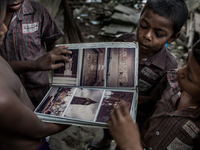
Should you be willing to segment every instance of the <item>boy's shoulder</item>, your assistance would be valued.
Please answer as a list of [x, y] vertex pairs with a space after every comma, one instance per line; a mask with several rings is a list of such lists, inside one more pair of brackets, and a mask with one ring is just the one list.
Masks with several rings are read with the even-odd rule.
[[46, 11], [47, 10], [45, 6], [43, 6], [45, 5], [37, 1], [33, 0], [24, 0], [24, 5], [23, 5], [26, 10], [29, 11], [27, 10], [32, 9], [36, 11], [41, 11], [39, 12], [43, 11]]
[[163, 70], [165, 71], [163, 72], [167, 72], [168, 70], [175, 69], [179, 66], [178, 65], [177, 61], [175, 57], [172, 53], [168, 51], [166, 47], [164, 46], [161, 50], [148, 58], [148, 62], [151, 62], [151, 64], [160, 68]]
[[[173, 66], [177, 66], [175, 68], [179, 67], [178, 66], [178, 63], [176, 59], [175, 55], [173, 55], [164, 45], [164, 47], [166, 51], [166, 60], [168, 63], [166, 64], [172, 63]], [[173, 69], [174, 69], [174, 68], [173, 67]]]
[[115, 39], [114, 41], [119, 42], [132, 42], [136, 41], [136, 34], [134, 33], [126, 33], [122, 35]]

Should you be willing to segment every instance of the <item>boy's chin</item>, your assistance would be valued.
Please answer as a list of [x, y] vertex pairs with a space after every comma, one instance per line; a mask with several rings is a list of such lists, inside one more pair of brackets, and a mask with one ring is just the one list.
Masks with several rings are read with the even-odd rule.
[[184, 89], [181, 85], [179, 81], [178, 82], [178, 86], [181, 90], [182, 92]]

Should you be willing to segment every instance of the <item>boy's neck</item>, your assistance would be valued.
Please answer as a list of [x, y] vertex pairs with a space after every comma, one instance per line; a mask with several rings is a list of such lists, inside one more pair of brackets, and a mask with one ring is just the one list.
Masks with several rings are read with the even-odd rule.
[[7, 27], [8, 28], [12, 18], [13, 14], [14, 13], [11, 13], [7, 12], [6, 15], [4, 22]]
[[149, 57], [155, 54], [156, 53], [149, 53], [151, 54], [144, 53], [140, 53], [139, 51], [139, 60], [141, 60]]
[[192, 98], [189, 94], [184, 91], [182, 91], [181, 94], [181, 96], [177, 104], [176, 109], [176, 110], [192, 107], [199, 106], [200, 104], [198, 100]]

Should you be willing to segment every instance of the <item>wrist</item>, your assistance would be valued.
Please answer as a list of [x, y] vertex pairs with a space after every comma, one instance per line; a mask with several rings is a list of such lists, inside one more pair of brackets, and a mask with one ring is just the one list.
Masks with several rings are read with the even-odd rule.
[[30, 60], [29, 62], [31, 66], [29, 67], [31, 67], [30, 70], [33, 71], [38, 71], [37, 62], [36, 61], [38, 60]]

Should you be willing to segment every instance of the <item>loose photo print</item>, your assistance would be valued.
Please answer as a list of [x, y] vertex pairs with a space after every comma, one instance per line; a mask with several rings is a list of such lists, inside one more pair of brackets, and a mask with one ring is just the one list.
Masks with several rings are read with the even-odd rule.
[[81, 73], [80, 86], [104, 86], [104, 81], [105, 61], [105, 48], [91, 48], [87, 49], [83, 49], [83, 53], [82, 66]]
[[106, 86], [107, 87], [134, 87], [135, 73], [135, 48], [108, 48], [107, 61]]
[[[68, 86], [68, 85], [72, 86], [76, 86], [77, 80], [78, 80], [77, 77], [78, 58], [78, 54], [79, 50], [77, 49], [73, 49], [72, 51], [71, 49], [72, 54], [68, 56], [70, 60], [69, 62], [60, 61], [54, 62], [57, 63], [62, 63], [66, 64], [62, 67], [58, 69], [55, 69], [53, 75], [53, 83], [60, 84], [64, 84]], [[70, 51], [70, 49], [68, 50]]]
[[35, 112], [37, 113], [41, 113], [46, 114], [57, 116], [62, 116], [72, 97], [75, 91], [75, 88], [59, 87], [52, 87], [51, 89], [43, 101], [43, 103], [39, 106]]
[[133, 99], [134, 93], [132, 92], [118, 91], [106, 90], [105, 94], [104, 95], [103, 101], [100, 108], [99, 112], [97, 116], [96, 122], [100, 122], [107, 123], [107, 121], [109, 118], [110, 114], [113, 110], [118, 104], [121, 101], [125, 101], [130, 111], [131, 107], [131, 106]]
[[65, 113], [64, 117], [66, 117], [83, 120], [88, 121], [94, 121], [95, 116], [97, 112], [98, 107], [100, 103], [104, 90], [98, 89], [88, 89], [78, 88], [70, 104]]

